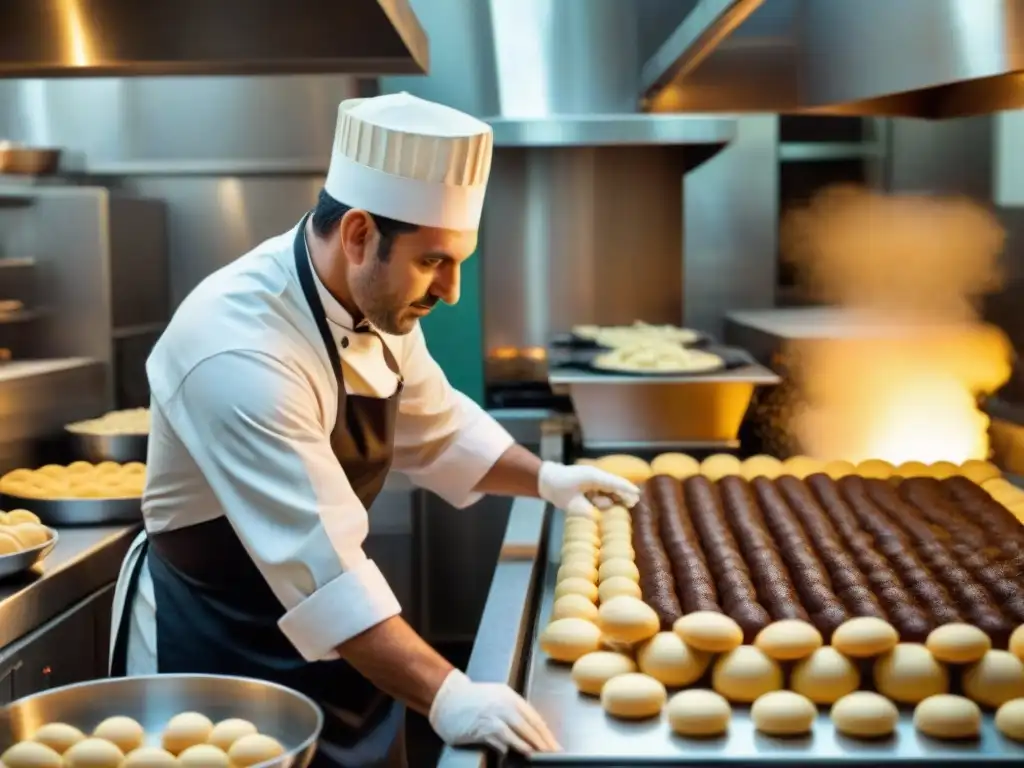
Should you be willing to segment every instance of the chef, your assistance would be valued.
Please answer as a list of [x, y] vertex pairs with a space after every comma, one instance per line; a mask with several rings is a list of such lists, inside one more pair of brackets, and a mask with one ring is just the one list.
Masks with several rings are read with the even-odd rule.
[[377, 566], [363, 551], [370, 507], [392, 469], [461, 508], [488, 494], [540, 497], [573, 515], [594, 514], [589, 498], [636, 503], [636, 486], [592, 467], [545, 463], [525, 449], [473, 401], [452, 388], [428, 350], [419, 321], [438, 303], [459, 300], [461, 264], [474, 252], [494, 141], [488, 125], [456, 110], [403, 93], [341, 102], [329, 171], [317, 204], [297, 225], [207, 277], [182, 303], [147, 361], [152, 410], [144, 509], [145, 528], [124, 562], [115, 597], [111, 674], [200, 673], [246, 676], [283, 684], [317, 700], [327, 717], [316, 759], [323, 766], [404, 766], [404, 705], [424, 714], [446, 744], [483, 744], [526, 753], [559, 749], [535, 710], [508, 686], [471, 681], [424, 642], [401, 617], [399, 604]]

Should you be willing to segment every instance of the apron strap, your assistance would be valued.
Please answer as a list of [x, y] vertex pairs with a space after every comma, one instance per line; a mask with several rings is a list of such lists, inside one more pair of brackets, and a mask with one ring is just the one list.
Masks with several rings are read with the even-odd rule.
[[146, 562], [146, 558], [149, 547], [149, 541], [147, 537], [143, 542], [139, 550], [137, 559], [133, 566], [126, 586], [124, 603], [119, 621], [112, 654], [109, 677], [127, 677], [127, 655], [132, 619], [134, 600], [137, 594], [142, 568]]

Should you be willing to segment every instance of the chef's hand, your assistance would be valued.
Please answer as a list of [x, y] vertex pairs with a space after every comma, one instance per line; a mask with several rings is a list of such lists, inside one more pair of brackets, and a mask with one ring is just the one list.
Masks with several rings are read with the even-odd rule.
[[560, 751], [560, 747], [539, 714], [518, 694], [506, 685], [494, 683], [475, 683], [459, 670], [453, 670], [443, 682], [434, 699], [429, 714], [429, 723], [447, 745], [485, 744], [504, 754], [511, 748], [524, 755], [539, 752]]
[[569, 466], [551, 462], [544, 462], [539, 473], [538, 492], [540, 497], [566, 513], [567, 517], [596, 517], [597, 511], [594, 504], [587, 497], [592, 494], [599, 506], [607, 506], [607, 497], [616, 497], [627, 508], [634, 506], [639, 499], [640, 491], [635, 485], [624, 479], [592, 466], [584, 465]]

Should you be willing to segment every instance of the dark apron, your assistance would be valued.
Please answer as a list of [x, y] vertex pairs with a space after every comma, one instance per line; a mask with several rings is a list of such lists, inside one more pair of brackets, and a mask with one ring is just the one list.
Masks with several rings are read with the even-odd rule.
[[[344, 660], [305, 662], [277, 625], [285, 610], [246, 551], [225, 516], [172, 531], [150, 534], [131, 575], [112, 655], [111, 676], [125, 676], [131, 612], [142, 564], [148, 562], [155, 590], [158, 668], [160, 673], [200, 673], [240, 676], [272, 681], [304, 693], [318, 703], [324, 711], [325, 725], [313, 766], [340, 766], [344, 768], [395, 768], [406, 765], [404, 742], [404, 707], [385, 696]], [[387, 400], [346, 394], [338, 351], [315, 285], [304, 236], [307, 213], [296, 232], [293, 249], [300, 283], [325, 345], [338, 385], [338, 415], [330, 440], [340, 466], [363, 505], [369, 509], [384, 483], [392, 461], [394, 426], [402, 384], [397, 361], [381, 339], [387, 366], [399, 376], [398, 391]], [[367, 326], [357, 332], [375, 332]]]

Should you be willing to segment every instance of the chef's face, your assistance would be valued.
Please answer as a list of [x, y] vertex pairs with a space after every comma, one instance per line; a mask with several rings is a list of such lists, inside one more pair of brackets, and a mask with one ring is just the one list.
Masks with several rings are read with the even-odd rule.
[[386, 334], [403, 335], [413, 330], [419, 319], [429, 313], [439, 300], [454, 305], [460, 297], [460, 266], [476, 249], [477, 233], [424, 227], [387, 238], [382, 236], [368, 215], [365, 237], [346, 243], [346, 253], [350, 261], [349, 283], [355, 303], [370, 322]]

